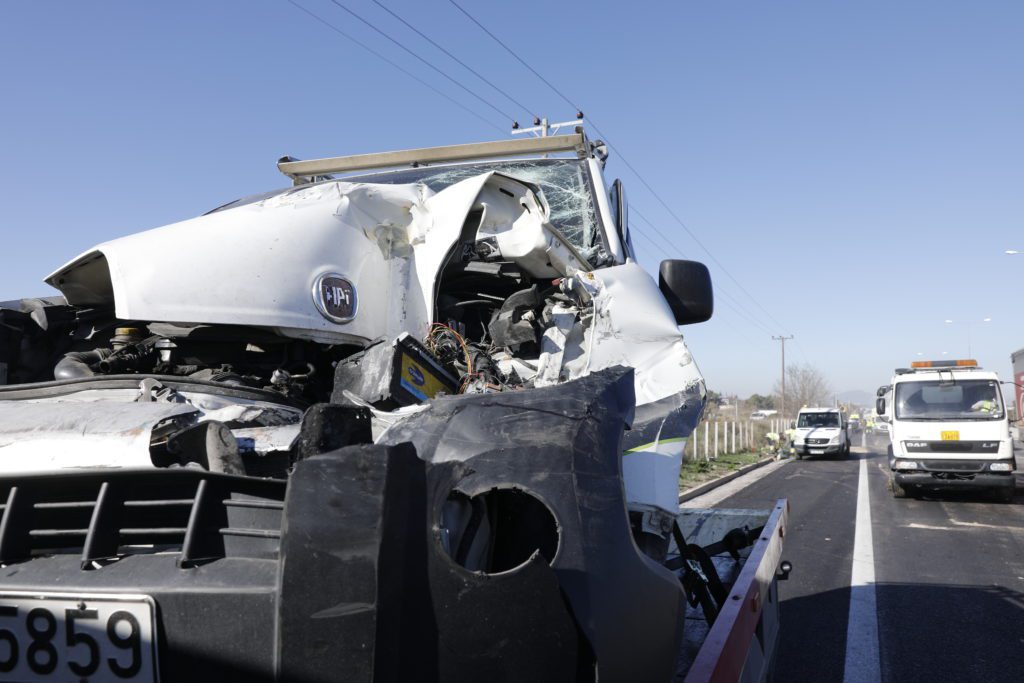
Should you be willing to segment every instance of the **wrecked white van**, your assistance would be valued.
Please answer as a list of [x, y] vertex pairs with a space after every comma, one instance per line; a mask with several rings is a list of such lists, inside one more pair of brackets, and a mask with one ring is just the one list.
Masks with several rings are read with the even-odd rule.
[[[97, 662], [138, 678], [242, 680], [328, 680], [342, 670], [354, 680], [431, 679], [668, 680], [694, 661], [680, 655], [687, 598], [713, 623], [760, 529], [737, 530], [718, 551], [735, 554], [737, 572], [720, 580], [707, 556], [670, 565], [670, 538], [687, 554], [677, 516], [677, 488], [683, 445], [703, 412], [706, 388], [677, 326], [707, 320], [713, 309], [709, 271], [698, 262], [664, 261], [657, 283], [634, 261], [621, 182], [605, 188], [601, 150], [579, 131], [569, 135], [307, 161], [279, 161], [294, 186], [232, 202], [196, 218], [106, 242], [72, 259], [45, 278], [62, 296], [0, 303], [0, 497], [5, 497], [0, 546], [0, 573], [0, 608], [84, 611], [98, 619]], [[778, 507], [758, 557], [777, 565], [785, 508]], [[773, 591], [774, 570], [755, 574]], [[485, 610], [500, 610], [502, 619], [479, 619]], [[74, 660], [63, 649], [53, 661]]]

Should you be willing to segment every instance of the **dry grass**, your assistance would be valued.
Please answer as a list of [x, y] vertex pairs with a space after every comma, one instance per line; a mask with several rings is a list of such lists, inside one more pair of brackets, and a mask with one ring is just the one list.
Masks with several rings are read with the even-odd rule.
[[684, 491], [732, 472], [742, 467], [759, 461], [763, 456], [754, 452], [743, 452], [734, 454], [722, 454], [716, 459], [706, 461], [702, 458], [694, 459], [689, 456], [684, 460], [680, 476], [680, 491]]

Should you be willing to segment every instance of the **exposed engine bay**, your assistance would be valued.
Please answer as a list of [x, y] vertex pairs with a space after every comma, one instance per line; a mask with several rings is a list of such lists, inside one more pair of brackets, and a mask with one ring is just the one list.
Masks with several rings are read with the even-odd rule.
[[[635, 368], [636, 408], [623, 442], [623, 469], [631, 502], [639, 509], [673, 509], [682, 444], [703, 411], [704, 386], [658, 284], [608, 240], [588, 160], [560, 159], [414, 169], [341, 180], [327, 179], [229, 204], [197, 218], [100, 244], [46, 278], [63, 296], [0, 303], [0, 470], [25, 472], [74, 467], [198, 467], [231, 474], [284, 477], [318, 440], [335, 446], [386, 441], [387, 432], [443, 395], [515, 392], [562, 384], [619, 364]], [[317, 433], [315, 407], [324, 403], [350, 411], [353, 426], [342, 436]]]

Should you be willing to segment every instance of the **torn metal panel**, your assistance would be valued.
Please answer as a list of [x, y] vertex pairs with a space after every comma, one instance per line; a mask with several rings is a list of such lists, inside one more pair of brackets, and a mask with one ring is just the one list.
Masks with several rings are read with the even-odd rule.
[[236, 440], [239, 452], [260, 455], [290, 449], [298, 435], [303, 410], [277, 404], [184, 391], [175, 392], [173, 400], [141, 400], [154, 380], [141, 380], [142, 388], [124, 389], [84, 390], [49, 399], [18, 401], [0, 401], [0, 471], [15, 472], [84, 467], [154, 467], [151, 450], [153, 444], [194, 425], [210, 422], [225, 423]]
[[579, 319], [572, 331], [580, 337], [578, 343], [564, 342], [569, 349], [562, 368], [562, 379], [576, 378], [602, 369], [621, 365], [633, 368], [638, 419], [625, 438], [623, 467], [627, 498], [632, 506], [659, 508], [670, 513], [677, 508], [677, 485], [685, 441], [700, 420], [705, 400], [704, 381], [688, 350], [670, 309], [653, 279], [637, 264], [632, 262], [587, 273], [577, 273], [571, 286], [592, 301], [592, 314], [588, 320]]
[[158, 424], [172, 422], [188, 425], [199, 412], [193, 407], [181, 404], [155, 403], [107, 403], [98, 411], [96, 404], [0, 401], [0, 469], [6, 473], [23, 473], [72, 468], [95, 467], [122, 468], [153, 468], [149, 449], [153, 431]]
[[538, 387], [558, 384], [562, 379], [562, 366], [570, 333], [576, 320], [578, 311], [575, 307], [559, 303], [554, 306], [551, 313], [553, 324], [546, 329], [542, 337], [541, 348], [541, 354], [538, 360], [537, 378], [535, 383]]
[[637, 406], [632, 428], [625, 432], [623, 439], [623, 475], [629, 501], [635, 507], [655, 507], [667, 513], [673, 513], [678, 507], [679, 477], [683, 454], [688, 439], [699, 424], [705, 405], [703, 384], [692, 384], [688, 389], [659, 400]]
[[240, 453], [253, 453], [259, 455], [263, 455], [273, 452], [285, 452], [290, 451], [300, 432], [300, 423], [288, 425], [271, 427], [247, 427], [231, 429], [231, 432], [237, 441]]

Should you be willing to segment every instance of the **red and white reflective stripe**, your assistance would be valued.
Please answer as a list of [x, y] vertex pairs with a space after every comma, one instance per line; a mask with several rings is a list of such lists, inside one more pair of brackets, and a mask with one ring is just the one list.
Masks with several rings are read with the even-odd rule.
[[733, 587], [686, 677], [686, 683], [733, 683], [739, 680], [761, 616], [761, 611], [781, 560], [782, 544], [788, 519], [788, 501], [781, 499], [777, 503], [764, 527], [760, 539], [756, 541]]

